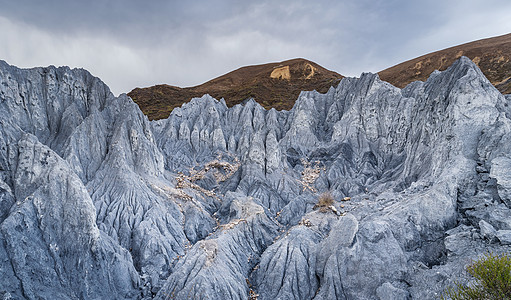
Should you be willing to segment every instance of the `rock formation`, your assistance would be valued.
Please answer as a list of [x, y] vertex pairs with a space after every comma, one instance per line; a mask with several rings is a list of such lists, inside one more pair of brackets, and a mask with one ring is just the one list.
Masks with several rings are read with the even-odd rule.
[[[21, 299], [302, 299], [433, 299], [456, 279], [469, 280], [463, 266], [486, 251], [505, 252], [511, 243], [511, 138], [511, 99], [494, 88], [473, 62], [463, 56], [444, 72], [434, 72], [426, 82], [414, 82], [402, 90], [380, 80], [376, 74], [364, 74], [359, 78], [347, 78], [326, 93], [302, 92], [291, 111], [266, 110], [253, 100], [231, 107], [206, 95], [175, 109], [167, 119], [149, 122], [129, 96], [114, 97], [104, 83], [83, 70], [56, 67], [19, 69], [0, 61], [0, 279], [0, 297]], [[334, 199], [333, 205], [317, 206], [318, 196], [329, 191]]]

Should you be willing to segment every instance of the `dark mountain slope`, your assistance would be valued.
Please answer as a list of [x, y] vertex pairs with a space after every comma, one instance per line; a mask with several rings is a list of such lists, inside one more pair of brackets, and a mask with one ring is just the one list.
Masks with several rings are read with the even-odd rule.
[[427, 54], [422, 56], [402, 63], [384, 70], [378, 73], [381, 79], [401, 88], [414, 81], [425, 81], [434, 70], [445, 70], [456, 60], [463, 56], [467, 56], [480, 68], [483, 73], [498, 90], [505, 94], [511, 93], [511, 34], [507, 34], [501, 36], [475, 41]]
[[273, 107], [279, 110], [287, 110], [291, 109], [300, 92], [316, 90], [323, 93], [327, 91], [331, 86], [336, 86], [344, 76], [328, 70], [313, 62], [303, 59], [293, 59], [277, 63], [272, 63], [243, 67], [197, 86], [184, 88], [168, 85], [160, 85], [144, 88], [136, 88], [127, 94], [138, 104], [143, 112], [151, 119], [157, 119], [166, 118], [174, 108], [179, 106], [195, 97], [200, 97], [204, 94], [208, 94], [217, 99], [224, 98], [229, 107], [240, 103], [249, 98], [253, 98], [264, 107], [268, 109]]

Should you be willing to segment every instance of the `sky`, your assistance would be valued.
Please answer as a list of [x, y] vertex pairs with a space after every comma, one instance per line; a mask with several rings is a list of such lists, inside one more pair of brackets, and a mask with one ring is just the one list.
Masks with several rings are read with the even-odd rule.
[[182, 87], [197, 85], [243, 66], [281, 61], [293, 58], [305, 58], [346, 76], [359, 76], [363, 72], [377, 72], [404, 61], [438, 50], [479, 39], [511, 33], [511, 1], [507, 0], [360, 0], [256, 1], [212, 0], [208, 1], [118, 0], [89, 0], [85, 1], [59, 0], [0, 0], [0, 59], [22, 68], [51, 65], [84, 68], [102, 79], [111, 89], [114, 94], [126, 93], [136, 87], [144, 87], [164, 83]]

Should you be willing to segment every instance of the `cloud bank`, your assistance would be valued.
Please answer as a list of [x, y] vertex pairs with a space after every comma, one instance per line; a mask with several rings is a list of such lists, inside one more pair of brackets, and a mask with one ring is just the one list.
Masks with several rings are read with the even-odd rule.
[[357, 76], [364, 71], [375, 72], [420, 55], [466, 42], [511, 32], [511, 2], [503, 0], [431, 1], [376, 0], [342, 1], [247, 1], [182, 1], [72, 1], [56, 0], [50, 1], [0, 1], [0, 58], [21, 67], [60, 65], [85, 68], [103, 79], [116, 95], [134, 88], [164, 83], [180, 86], [193, 86], [245, 65], [265, 63], [301, 57], [314, 61], [327, 68], [349, 76]]

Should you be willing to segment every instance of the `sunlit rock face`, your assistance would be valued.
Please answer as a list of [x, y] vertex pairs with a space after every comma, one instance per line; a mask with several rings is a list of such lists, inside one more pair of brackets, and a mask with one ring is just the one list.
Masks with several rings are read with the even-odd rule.
[[462, 271], [467, 261], [488, 250], [504, 252], [511, 242], [511, 121], [510, 98], [499, 93], [469, 59], [463, 57], [444, 72], [434, 72], [427, 82], [414, 82], [402, 90], [380, 80], [376, 74], [364, 74], [359, 78], [346, 78], [325, 94], [302, 92], [291, 111], [266, 110], [252, 100], [230, 108], [206, 94], [174, 110], [168, 119], [149, 122], [127, 95], [113, 96], [106, 85], [83, 69], [52, 68], [19, 69], [0, 61], [0, 297], [19, 299], [309, 299], [426, 299], [437, 297]]

